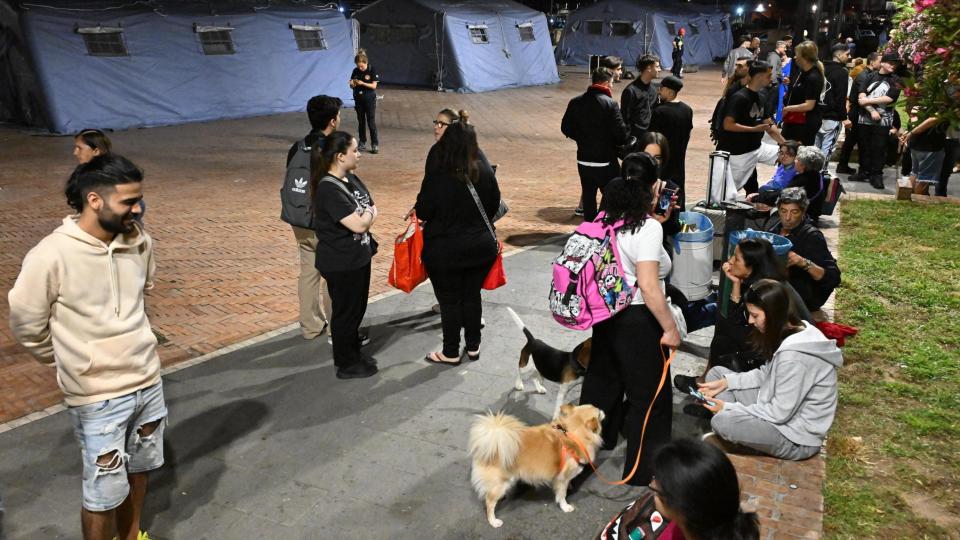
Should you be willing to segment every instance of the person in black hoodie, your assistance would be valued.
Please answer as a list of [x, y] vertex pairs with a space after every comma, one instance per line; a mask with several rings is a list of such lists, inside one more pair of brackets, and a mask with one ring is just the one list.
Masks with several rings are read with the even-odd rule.
[[459, 119], [447, 127], [444, 133], [428, 154], [425, 174], [415, 206], [417, 216], [425, 221], [422, 258], [440, 306], [443, 341], [442, 351], [432, 352], [426, 357], [427, 361], [438, 364], [457, 365], [461, 364], [460, 333], [465, 333], [465, 353], [470, 360], [479, 360], [481, 335], [481, 286], [498, 253], [498, 245], [490, 230], [493, 217], [499, 208], [500, 192], [493, 169], [481, 158], [475, 128], [467, 123], [468, 115], [462, 110]]
[[561, 130], [564, 135], [577, 143], [577, 161], [582, 191], [581, 202], [586, 222], [595, 219], [597, 212], [597, 190], [603, 192], [608, 182], [619, 175], [618, 148], [628, 142], [629, 133], [618, 105], [612, 98], [611, 85], [614, 73], [603, 67], [595, 69], [592, 76], [593, 83], [584, 94], [576, 97], [569, 102], [561, 123]]
[[822, 116], [821, 126], [815, 137], [815, 145], [822, 150], [826, 157], [823, 166], [822, 172], [827, 172], [827, 165], [832, 154], [842, 126], [842, 121], [847, 113], [847, 94], [850, 83], [849, 75], [846, 64], [849, 59], [849, 50], [845, 44], [837, 44], [832, 47], [832, 60], [824, 62], [826, 84], [823, 99], [818, 106]]
[[822, 232], [816, 228], [806, 213], [808, 202], [806, 194], [802, 188], [788, 188], [782, 191], [777, 207], [779, 211], [768, 231], [787, 237], [794, 244], [787, 258], [788, 282], [795, 289], [811, 312], [820, 309], [841, 281], [841, 272], [833, 255], [829, 250]]
[[653, 83], [661, 71], [659, 58], [654, 55], [646, 54], [639, 57], [637, 61], [638, 74], [636, 80], [623, 90], [620, 104], [623, 111], [623, 117], [630, 130], [630, 134], [639, 140], [645, 132], [649, 130], [652, 109], [657, 101], [657, 90]]

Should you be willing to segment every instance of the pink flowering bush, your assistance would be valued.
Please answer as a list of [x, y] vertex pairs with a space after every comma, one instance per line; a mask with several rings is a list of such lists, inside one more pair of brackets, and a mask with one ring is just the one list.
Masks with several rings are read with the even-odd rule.
[[899, 0], [897, 4], [898, 10], [893, 31], [885, 52], [897, 54], [906, 62], [912, 75], [905, 80], [905, 93], [909, 110], [917, 109], [920, 121], [937, 112], [954, 125], [960, 125], [960, 53], [960, 0]]

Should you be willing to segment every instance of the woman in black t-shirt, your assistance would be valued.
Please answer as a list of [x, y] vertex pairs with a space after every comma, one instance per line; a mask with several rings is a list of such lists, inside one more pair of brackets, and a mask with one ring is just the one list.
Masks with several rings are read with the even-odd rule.
[[783, 108], [783, 125], [782, 134], [784, 138], [796, 140], [807, 146], [814, 145], [816, 136], [821, 126], [822, 116], [817, 107], [824, 88], [824, 67], [818, 59], [818, 50], [816, 44], [811, 41], [805, 41], [795, 48], [796, 55], [794, 60], [799, 68], [800, 74], [795, 77], [785, 97], [786, 104]]
[[375, 116], [377, 95], [376, 91], [379, 81], [379, 77], [375, 70], [371, 67], [365, 50], [360, 48], [355, 58], [356, 68], [352, 71], [349, 85], [353, 90], [353, 94], [358, 121], [359, 151], [366, 150], [366, 126], [369, 125], [371, 145], [370, 153], [375, 154], [379, 152], [379, 142]]
[[[432, 352], [425, 359], [436, 364], [459, 365], [461, 361], [460, 332], [464, 333], [466, 355], [471, 360], [479, 360], [481, 335], [481, 286], [498, 253], [498, 244], [491, 230], [493, 217], [499, 208], [500, 192], [493, 170], [481, 157], [474, 128], [468, 124], [466, 112], [461, 112], [458, 120], [450, 124], [428, 154], [425, 174], [415, 206], [416, 215], [425, 221], [422, 258], [440, 306], [443, 341], [442, 351]], [[479, 200], [479, 205], [474, 198], [474, 192]]]
[[315, 266], [327, 283], [332, 305], [332, 312], [330, 325], [336, 376], [342, 379], [369, 377], [377, 372], [376, 360], [360, 355], [361, 340], [359, 328], [366, 310], [370, 284], [372, 256], [377, 252], [377, 244], [369, 232], [378, 214], [376, 206], [366, 186], [352, 173], [357, 167], [360, 155], [357, 140], [348, 133], [337, 131], [328, 135], [322, 146], [314, 145], [311, 156], [311, 191], [315, 229], [317, 238]]

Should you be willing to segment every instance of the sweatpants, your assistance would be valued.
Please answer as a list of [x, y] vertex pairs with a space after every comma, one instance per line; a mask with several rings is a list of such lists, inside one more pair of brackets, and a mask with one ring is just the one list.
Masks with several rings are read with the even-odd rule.
[[363, 361], [360, 350], [359, 329], [367, 307], [371, 274], [371, 264], [367, 263], [364, 267], [346, 271], [322, 271], [321, 273], [326, 280], [332, 304], [332, 319], [330, 325], [333, 348], [334, 364], [339, 370], [358, 365]]
[[[820, 446], [807, 446], [794, 443], [783, 435], [770, 423], [742, 410], [730, 410], [726, 409], [712, 417], [711, 426], [716, 434], [725, 440], [751, 448], [780, 459], [795, 460], [806, 459], [815, 455], [820, 451]], [[726, 403], [739, 403], [745, 405], [757, 404], [759, 388], [752, 389], [726, 390], [715, 396]], [[704, 379], [709, 382], [718, 380], [734, 371], [721, 366], [710, 368]]]
[[370, 140], [373, 145], [379, 145], [378, 134], [376, 123], [376, 105], [377, 97], [375, 92], [363, 92], [365, 93], [355, 99], [355, 108], [358, 120], [358, 138], [359, 144], [365, 144], [367, 140], [366, 130], [369, 124]]
[[878, 179], [882, 181], [884, 164], [886, 164], [887, 140], [891, 127], [861, 124], [858, 128], [859, 134], [858, 144], [860, 155], [858, 175], [865, 180]]
[[602, 167], [595, 167], [578, 164], [578, 169], [580, 180], [582, 193], [581, 198], [584, 215], [584, 221], [591, 222], [595, 219], [598, 212], [598, 208], [596, 199], [598, 190], [603, 193], [607, 184], [611, 180], [620, 175], [620, 169], [615, 159], [607, 165]]
[[481, 286], [493, 263], [493, 259], [478, 266], [464, 268], [452, 268], [436, 265], [427, 264], [426, 269], [440, 307], [443, 342], [443, 355], [449, 358], [460, 357], [460, 335], [462, 329], [467, 351], [478, 351], [481, 341]]
[[[645, 416], [656, 393], [663, 371], [665, 360], [659, 342], [663, 332], [655, 317], [645, 305], [632, 305], [613, 317], [593, 326], [591, 360], [582, 385], [580, 404], [593, 404], [605, 413], [602, 429], [604, 448], [611, 449], [616, 445], [621, 429], [625, 430], [627, 442], [623, 476], [627, 477], [636, 462]], [[648, 486], [653, 474], [652, 465], [657, 449], [670, 442], [672, 431], [672, 390], [671, 377], [667, 372], [663, 387], [653, 406], [646, 428], [639, 467], [628, 484], [638, 486]]]
[[293, 226], [292, 227], [298, 245], [300, 265], [300, 272], [298, 281], [299, 319], [302, 335], [308, 339], [313, 338], [321, 334], [324, 328], [329, 322], [332, 311], [330, 300], [325, 281], [315, 266], [317, 239], [314, 230]]
[[825, 174], [828, 170], [828, 166], [841, 130], [842, 126], [841, 122], [837, 120], [823, 120], [820, 129], [817, 133], [815, 139], [815, 145], [823, 151], [826, 157], [821, 172]]

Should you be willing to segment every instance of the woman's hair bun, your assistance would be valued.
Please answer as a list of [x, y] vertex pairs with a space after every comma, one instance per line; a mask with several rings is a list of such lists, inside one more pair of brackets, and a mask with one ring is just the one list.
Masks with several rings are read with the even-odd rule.
[[469, 113], [465, 110], [461, 109], [458, 113], [459, 117], [459, 121], [463, 123], [468, 123], [469, 115]]

